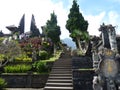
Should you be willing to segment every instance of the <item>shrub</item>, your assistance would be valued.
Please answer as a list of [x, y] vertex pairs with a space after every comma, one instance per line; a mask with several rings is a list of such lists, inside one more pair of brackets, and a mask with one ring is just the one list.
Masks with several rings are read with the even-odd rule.
[[0, 78], [0, 90], [4, 88], [7, 84], [3, 78]]
[[28, 62], [32, 62], [32, 58], [29, 58], [27, 55], [23, 54], [20, 56], [15, 58], [15, 61], [19, 61]]
[[29, 38], [25, 39], [20, 42], [20, 46], [24, 51], [28, 50], [26, 51], [31, 51], [34, 47], [35, 50], [39, 50], [39, 49], [41, 46], [41, 38], [37, 37], [33, 37], [35, 38]]
[[46, 62], [38, 61], [39, 62], [35, 62], [33, 65], [34, 72], [35, 71], [39, 73], [48, 72], [48, 65], [47, 67]]
[[2, 43], [3, 42], [5, 38], [1, 37], [0, 38], [0, 43]]
[[47, 51], [44, 50], [39, 52], [39, 56], [41, 60], [44, 60], [48, 59], [48, 55]]
[[5, 74], [6, 73], [25, 73], [30, 70], [31, 70], [31, 65], [22, 64], [20, 65], [9, 65], [4, 67]]
[[28, 62], [32, 62], [32, 58], [26, 57], [28, 58], [23, 58], [24, 63], [25, 62], [30, 61]]
[[0, 54], [4, 54], [6, 59], [6, 60], [13, 61], [15, 57], [19, 56], [21, 53], [21, 49], [17, 43], [15, 41], [11, 40], [12, 41], [6, 41], [5, 43], [1, 43], [0, 46]]
[[5, 57], [5, 55], [4, 54], [0, 54], [0, 61], [4, 61]]

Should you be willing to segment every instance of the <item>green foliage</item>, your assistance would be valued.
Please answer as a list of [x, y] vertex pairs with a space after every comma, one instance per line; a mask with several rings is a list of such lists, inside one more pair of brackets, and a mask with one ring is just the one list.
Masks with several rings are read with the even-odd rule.
[[84, 41], [88, 41], [90, 37], [89, 36], [88, 32], [84, 31], [74, 30], [73, 33], [69, 34], [71, 35], [69, 36], [73, 38], [80, 37], [80, 40], [82, 41], [86, 40]]
[[39, 61], [34, 63], [33, 62], [33, 67], [34, 71], [39, 73], [48, 72], [48, 65], [47, 67], [46, 62]]
[[88, 22], [86, 21], [82, 15], [82, 13], [80, 13], [79, 9], [79, 5], [77, 4], [77, 0], [73, 0], [73, 4], [71, 10], [70, 8], [70, 13], [69, 13], [67, 22], [66, 23], [66, 27], [70, 33], [70, 37], [74, 40], [72, 41], [75, 41], [77, 47], [78, 45], [78, 48], [82, 50], [80, 41], [85, 41], [83, 40], [88, 41], [89, 37], [89, 35], [87, 31], [88, 26]]
[[9, 65], [4, 67], [5, 74], [6, 73], [25, 73], [30, 70], [31, 70], [32, 66], [31, 68], [31, 65], [22, 64], [18, 65], [20, 64], [16, 65]]
[[[42, 44], [41, 46], [42, 41], [40, 37], [35, 37], [31, 38], [28, 38], [24, 40], [21, 40], [21, 42], [19, 44], [23, 51], [24, 53], [25, 51], [25, 55], [26, 54], [31, 58], [32, 58], [32, 54], [34, 54], [32, 53], [37, 54], [38, 56], [39, 50], [42, 46]], [[43, 47], [44, 47], [45, 46], [43, 46]], [[34, 52], [35, 52], [36, 53], [34, 53]]]
[[76, 0], [73, 0], [73, 4], [71, 10], [70, 8], [70, 13], [69, 13], [67, 22], [66, 27], [69, 31], [71, 34], [72, 32], [72, 31], [76, 29], [82, 31], [87, 31], [88, 26], [88, 22], [85, 20], [84, 19], [84, 18], [80, 12], [79, 11], [79, 5], [78, 5]]
[[81, 71], [94, 71], [94, 69], [92, 68], [81, 68], [77, 70]]
[[54, 43], [60, 42], [60, 37], [59, 37], [61, 33], [60, 31], [60, 27], [58, 26], [56, 26], [48, 32], [48, 37], [50, 37]]
[[40, 60], [44, 60], [48, 59], [48, 55], [47, 51], [43, 50], [44, 51], [39, 51], [39, 54]]
[[1, 37], [0, 38], [0, 45], [2, 43], [5, 38]]
[[50, 44], [49, 42], [44, 41], [42, 44], [43, 47], [45, 48], [49, 48]]
[[60, 28], [57, 24], [57, 17], [54, 12], [51, 14], [51, 19], [47, 21], [45, 28], [46, 33], [49, 38], [51, 38], [54, 43], [60, 42], [60, 37], [61, 33]]
[[41, 62], [53, 62], [58, 59], [59, 59], [62, 52], [63, 51], [57, 51], [54, 55], [54, 56], [46, 60], [42, 60]]
[[84, 56], [84, 53], [82, 51], [78, 50], [76, 51], [78, 52], [76, 52], [78, 56]]
[[22, 59], [24, 60], [22, 61], [27, 62], [32, 62], [32, 58], [27, 57]]
[[12, 61], [13, 59], [21, 54], [21, 49], [18, 44], [14, 41], [7, 41], [6, 44], [2, 44], [4, 43], [0, 44], [0, 54], [6, 55], [5, 56], [5, 57], [7, 60]]
[[3, 78], [0, 78], [0, 90], [6, 87], [7, 83], [6, 82]]
[[[70, 33], [74, 33], [77, 31], [75, 30], [83, 32], [84, 30], [84, 32], [87, 31], [88, 26], [88, 22], [85, 20], [84, 19], [84, 18], [80, 12], [79, 11], [79, 5], [77, 5], [77, 1], [75, 0], [73, 0], [73, 4], [71, 10], [70, 8], [70, 12], [68, 16], [68, 19], [66, 25], [67, 30], [68, 29]], [[80, 32], [76, 33], [77, 37], [79, 35], [82, 36], [78, 33]], [[78, 34], [78, 35], [77, 36], [77, 34]]]
[[55, 60], [59, 59], [60, 56], [62, 51], [57, 51], [54, 56], [47, 60], [38, 61], [33, 64], [32, 67], [33, 65], [33, 70], [39, 73], [43, 73], [51, 71], [50, 70], [50, 69], [47, 65], [46, 63], [50, 62], [54, 62]]
[[4, 61], [5, 59], [5, 55], [4, 54], [0, 54], [0, 61]]
[[19, 61], [18, 62], [20, 61], [27, 62], [32, 62], [32, 58], [30, 58], [25, 54], [23, 54], [15, 58], [15, 61]]
[[69, 35], [73, 38], [77, 37], [82, 36], [82, 31], [80, 31], [76, 29]]
[[82, 35], [83, 33], [81, 40], [89, 41], [90, 40], [90, 36], [89, 36], [88, 32], [83, 32]]

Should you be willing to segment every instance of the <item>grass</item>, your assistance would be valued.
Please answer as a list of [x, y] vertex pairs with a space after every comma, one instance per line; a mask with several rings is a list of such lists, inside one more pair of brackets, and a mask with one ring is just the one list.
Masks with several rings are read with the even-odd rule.
[[60, 55], [61, 55], [61, 51], [57, 51], [59, 52], [55, 52], [57, 53], [52, 57], [46, 60], [41, 60], [41, 62], [53, 62], [58, 59], [59, 59]]
[[38, 74], [45, 75], [49, 75], [49, 72], [43, 72], [39, 73], [37, 72], [33, 72], [34, 75], [40, 75]]
[[94, 69], [92, 68], [81, 68], [77, 70], [81, 71], [94, 71]]

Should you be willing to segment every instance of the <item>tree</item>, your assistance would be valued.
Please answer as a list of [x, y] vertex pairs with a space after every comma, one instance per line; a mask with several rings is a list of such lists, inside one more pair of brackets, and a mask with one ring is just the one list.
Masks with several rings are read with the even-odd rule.
[[18, 44], [14, 41], [10, 41], [6, 40], [5, 41], [4, 43], [0, 43], [0, 67], [1, 67], [7, 64], [8, 61], [12, 61], [13, 59], [21, 54], [21, 49]]
[[31, 34], [30, 37], [39, 37], [40, 35], [39, 29], [37, 27], [35, 21], [34, 15], [32, 15], [31, 22], [30, 30]]
[[67, 22], [66, 23], [66, 27], [68, 30], [70, 34], [70, 37], [76, 42], [76, 46], [78, 46], [78, 49], [82, 51], [81, 41], [88, 40], [89, 36], [87, 30], [88, 26], [88, 22], [86, 21], [82, 15], [79, 10], [79, 5], [78, 5], [76, 0], [73, 0], [73, 4], [71, 10], [70, 8], [70, 13], [69, 13]]
[[54, 12], [52, 13], [51, 14], [51, 19], [47, 21], [45, 28], [47, 36], [48, 37], [51, 39], [55, 46], [56, 45], [60, 42], [60, 34], [61, 36], [60, 26], [57, 25], [57, 17]]

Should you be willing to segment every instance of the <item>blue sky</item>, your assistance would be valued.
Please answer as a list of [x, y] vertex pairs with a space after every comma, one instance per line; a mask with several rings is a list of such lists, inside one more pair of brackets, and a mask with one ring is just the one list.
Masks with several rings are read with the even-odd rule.
[[[57, 16], [58, 24], [61, 28], [61, 32], [62, 32], [61, 38], [67, 38], [69, 37], [69, 33], [66, 29], [65, 27], [66, 21], [68, 18], [69, 11], [72, 6], [72, 4], [73, 0], [0, 0], [0, 13], [1, 11], [0, 18], [0, 31], [1, 29], [4, 33], [8, 33], [9, 32], [5, 27], [10, 25], [14, 25], [18, 26], [19, 24], [19, 22], [23, 14], [25, 13], [25, 21], [26, 19], [25, 26], [25, 31], [29, 31], [30, 25], [31, 15], [34, 14], [36, 22], [36, 24], [40, 30], [41, 33], [41, 26], [45, 25], [48, 19], [50, 19], [50, 13], [52, 13], [54, 11]], [[98, 29], [103, 22], [106, 24], [111, 24], [115, 26], [117, 26], [116, 29], [117, 34], [120, 34], [120, 22], [119, 24], [120, 18], [120, 12], [119, 8], [120, 4], [120, 0], [77, 0], [78, 6], [79, 4], [80, 11], [89, 24], [88, 29], [90, 35], [99, 35], [100, 31], [99, 33]]]
[[120, 32], [120, 22], [119, 24], [120, 18], [120, 12], [119, 8], [120, 4], [120, 0], [78, 0], [78, 3], [80, 7], [80, 9], [83, 15], [88, 20], [89, 24], [89, 31], [91, 35], [93, 32], [93, 35], [96, 34], [98, 35], [99, 32], [97, 30], [102, 23], [104, 22], [106, 24], [111, 24], [115, 26], [116, 26], [116, 31], [118, 35]]
[[87, 0], [83, 0], [81, 3], [80, 0], [79, 1], [80, 8], [84, 11], [85, 14], [89, 14], [96, 15], [100, 13], [101, 12], [106, 11], [104, 12], [109, 13], [111, 11], [115, 11], [120, 12], [119, 9], [120, 4], [120, 0], [91, 0], [93, 1]]

